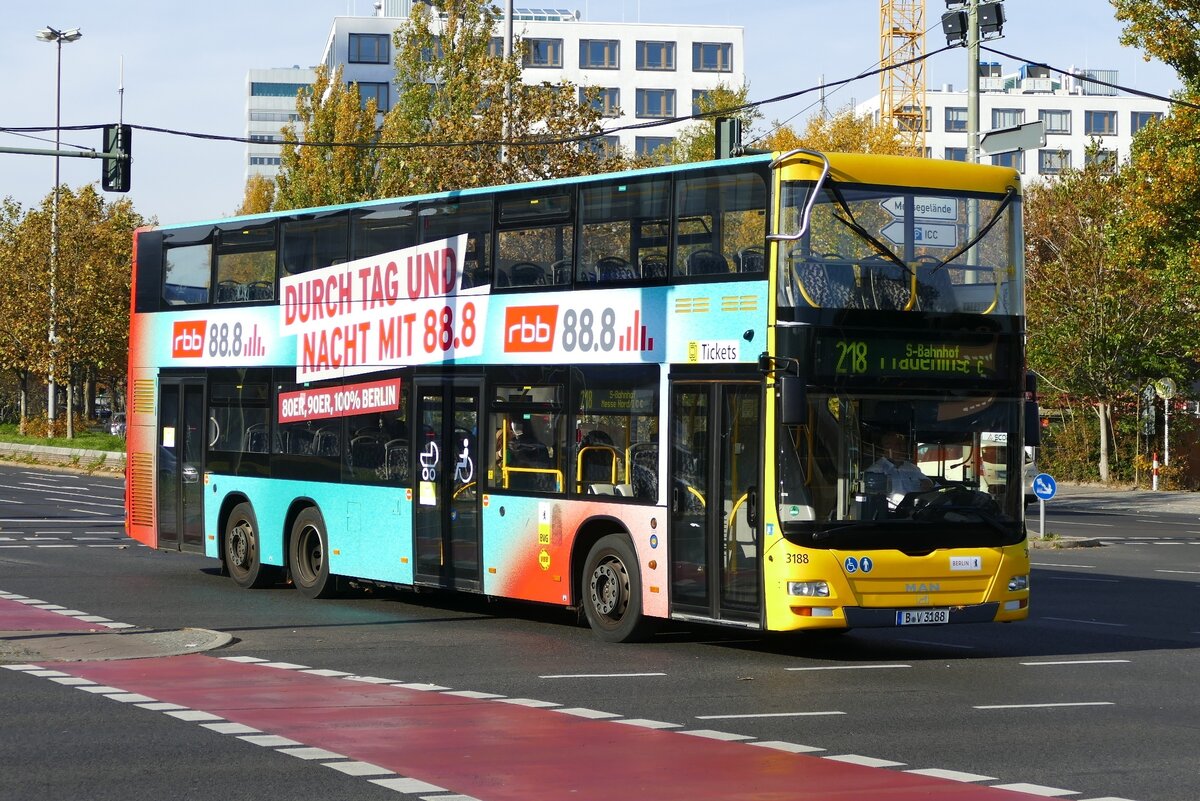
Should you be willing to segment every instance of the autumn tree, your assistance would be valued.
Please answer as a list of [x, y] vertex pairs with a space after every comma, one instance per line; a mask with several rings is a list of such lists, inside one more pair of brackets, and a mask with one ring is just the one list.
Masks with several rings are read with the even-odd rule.
[[[578, 137], [602, 134], [600, 111], [589, 102], [580, 102], [578, 87], [569, 82], [530, 84], [521, 82], [521, 60], [525, 45], [518, 41], [509, 60], [494, 52], [492, 42], [499, 16], [497, 9], [485, 0], [441, 0], [436, 7], [416, 3], [404, 25], [395, 32], [395, 101], [383, 120], [379, 166], [379, 192], [386, 196], [533, 180], [613, 169], [619, 164], [596, 148], [580, 146]], [[510, 141], [501, 160], [502, 141]]]
[[253, 175], [248, 178], [245, 186], [243, 199], [235, 214], [239, 216], [264, 213], [271, 211], [274, 205], [275, 183], [272, 179], [262, 175]]
[[[329, 205], [376, 198], [376, 157], [372, 146], [375, 141], [376, 101], [372, 98], [362, 104], [356, 84], [344, 85], [340, 66], [331, 74], [326, 65], [317, 67], [315, 81], [310, 90], [300, 91], [297, 100], [298, 124], [290, 123], [282, 128], [281, 165], [277, 176], [272, 208], [278, 210]], [[252, 200], [249, 185], [244, 205]]]
[[[58, 203], [58, 250], [53, 268], [50, 262], [51, 217], [54, 201], [52, 192], [39, 207], [25, 212], [9, 199], [0, 214], [0, 318], [5, 321], [0, 338], [0, 366], [17, 374], [26, 389], [31, 378], [48, 379], [51, 374], [67, 388], [68, 410], [75, 408], [75, 393], [91, 381], [102, 380], [114, 387], [123, 386], [128, 352], [128, 321], [133, 230], [146, 223], [127, 198], [108, 203], [91, 184], [76, 190], [60, 187]], [[51, 310], [48, 291], [54, 269], [55, 301]], [[52, 313], [56, 344], [49, 346]], [[70, 414], [66, 414], [68, 435], [73, 434]]]
[[762, 147], [778, 151], [786, 151], [798, 148], [805, 148], [827, 152], [869, 153], [875, 154], [904, 155], [903, 145], [893, 127], [887, 124], [879, 124], [870, 114], [856, 115], [852, 107], [848, 106], [831, 115], [817, 114], [807, 119], [803, 131], [797, 132], [788, 126], [777, 124], [774, 130], [762, 139]]
[[1121, 44], [1141, 49], [1147, 61], [1156, 58], [1174, 68], [1188, 89], [1193, 92], [1200, 88], [1200, 0], [1111, 0], [1117, 20], [1125, 23], [1120, 40]]

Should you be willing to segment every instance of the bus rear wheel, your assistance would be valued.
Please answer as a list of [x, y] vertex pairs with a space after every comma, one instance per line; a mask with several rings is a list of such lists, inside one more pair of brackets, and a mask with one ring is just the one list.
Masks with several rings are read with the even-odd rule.
[[227, 571], [238, 586], [245, 588], [260, 588], [272, 583], [276, 577], [276, 570], [261, 563], [260, 534], [255, 514], [250, 502], [241, 502], [234, 507], [226, 520], [223, 537], [224, 560]]
[[585, 564], [582, 589], [584, 610], [590, 626], [597, 637], [608, 642], [631, 642], [643, 639], [651, 632], [651, 623], [643, 617], [640, 573], [634, 549], [626, 537], [610, 533], [597, 541], [590, 551]]
[[294, 586], [305, 596], [311, 598], [323, 598], [333, 596], [336, 586], [334, 577], [330, 575], [328, 560], [328, 539], [322, 515], [318, 509], [310, 507], [300, 512], [293, 524], [289, 541], [289, 565]]

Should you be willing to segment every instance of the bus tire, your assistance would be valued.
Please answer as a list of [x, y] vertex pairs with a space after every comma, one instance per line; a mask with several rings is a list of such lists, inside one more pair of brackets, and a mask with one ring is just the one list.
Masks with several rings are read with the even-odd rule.
[[651, 624], [642, 614], [641, 578], [635, 552], [627, 537], [610, 533], [597, 541], [590, 551], [585, 563], [582, 586], [582, 603], [588, 623], [597, 637], [605, 642], [631, 642], [644, 639], [651, 632]]
[[223, 535], [224, 562], [228, 573], [238, 586], [249, 589], [267, 586], [276, 579], [276, 570], [261, 563], [260, 532], [252, 505], [248, 502], [242, 502], [234, 506], [226, 520]]
[[311, 598], [327, 598], [335, 594], [336, 582], [329, 572], [328, 555], [328, 538], [322, 515], [316, 507], [308, 507], [300, 512], [293, 523], [289, 540], [289, 565], [294, 586], [305, 596]]

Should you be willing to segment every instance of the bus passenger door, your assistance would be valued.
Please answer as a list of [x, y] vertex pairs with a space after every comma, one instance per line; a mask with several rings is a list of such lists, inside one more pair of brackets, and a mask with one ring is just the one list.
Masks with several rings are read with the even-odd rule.
[[204, 471], [205, 440], [204, 384], [202, 379], [162, 379], [159, 390], [159, 418], [157, 460], [158, 547], [178, 550], [204, 552], [202, 479]]
[[481, 584], [479, 449], [478, 430], [482, 392], [479, 380], [417, 379], [415, 426], [416, 473], [414, 507], [415, 583], [479, 590]]
[[761, 531], [759, 522], [761, 443], [761, 385], [757, 382], [701, 382], [691, 380], [672, 384], [670, 429], [672, 612], [682, 617], [691, 616], [759, 625], [761, 617], [760, 587]]

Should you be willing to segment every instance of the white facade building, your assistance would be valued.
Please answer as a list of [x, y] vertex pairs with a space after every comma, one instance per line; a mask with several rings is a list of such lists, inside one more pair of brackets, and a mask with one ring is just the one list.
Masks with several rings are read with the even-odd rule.
[[[1042, 120], [1045, 124], [1046, 145], [1039, 150], [991, 155], [980, 153], [979, 162], [1012, 166], [1020, 171], [1025, 184], [1056, 174], [1066, 167], [1083, 168], [1089, 145], [1095, 140], [1100, 148], [1099, 157], [1117, 163], [1129, 157], [1133, 135], [1150, 120], [1170, 113], [1168, 102], [1129, 95], [1117, 95], [1115, 90], [1068, 75], [1048, 73], [1041, 68], [1027, 66], [1012, 74], [1002, 75], [999, 63], [980, 64], [979, 127], [981, 132]], [[925, 134], [926, 156], [950, 160], [966, 160], [967, 150], [967, 92], [947, 87], [926, 93]], [[857, 106], [856, 113], [878, 115], [880, 101], [878, 96]], [[1114, 84], [1118, 83], [1116, 71], [1087, 71], [1088, 75]]]
[[[524, 80], [529, 83], [569, 81], [581, 87], [596, 87], [603, 90], [600, 103], [605, 115], [605, 130], [692, 114], [698, 97], [720, 85], [737, 89], [745, 83], [743, 29], [737, 26], [679, 25], [581, 21], [578, 12], [559, 9], [515, 9], [514, 36], [525, 44]], [[341, 65], [345, 82], [358, 84], [361, 97], [375, 97], [382, 112], [388, 110], [395, 98], [392, 33], [403, 24], [413, 0], [385, 0], [377, 4], [375, 17], [335, 16], [321, 61], [332, 69]], [[618, 145], [633, 153], [648, 153], [670, 142], [689, 122], [678, 122], [640, 129], [620, 131], [603, 137], [608, 148]], [[247, 148], [247, 174], [274, 174], [279, 151], [269, 154], [256, 143]], [[252, 93], [256, 75], [280, 71], [250, 71], [248, 118], [282, 112], [265, 103], [267, 98]], [[492, 41], [497, 53], [503, 50], [503, 22]], [[249, 136], [266, 135], [253, 123], [248, 123]], [[276, 78], [285, 83], [289, 76], [279, 74]], [[275, 165], [261, 162], [274, 156]]]
[[280, 150], [277, 143], [281, 141], [280, 129], [289, 122], [297, 122], [296, 97], [299, 90], [315, 82], [316, 72], [311, 68], [290, 68], [256, 69], [248, 71], [246, 83], [246, 137], [252, 140], [246, 147], [246, 178], [257, 175], [272, 177], [277, 174], [280, 161]]

